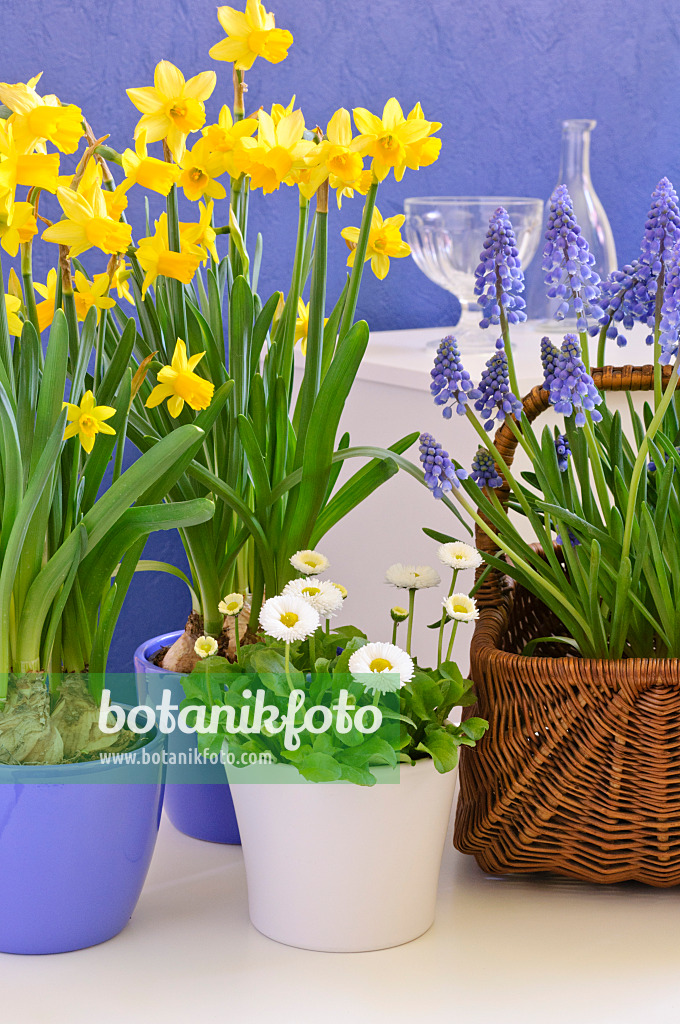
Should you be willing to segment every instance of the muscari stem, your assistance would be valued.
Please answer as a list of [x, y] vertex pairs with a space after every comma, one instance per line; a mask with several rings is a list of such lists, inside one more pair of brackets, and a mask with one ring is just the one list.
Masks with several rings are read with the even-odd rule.
[[622, 546], [621, 561], [629, 556], [630, 552], [637, 499], [637, 494], [642, 473], [646, 465], [649, 443], [654, 438], [662, 423], [664, 416], [674, 397], [680, 371], [680, 353], [673, 367], [672, 373], [659, 405], [641, 443], [637, 458], [632, 471]]
[[517, 398], [521, 400], [514, 362], [511, 343], [509, 325], [503, 305], [501, 303], [502, 290], [499, 276], [497, 276], [496, 285], [496, 292], [500, 313], [499, 317], [501, 330], [507, 362], [510, 387], [512, 392]]
[[662, 263], [662, 268], [658, 279], [655, 306], [655, 317], [653, 333], [654, 345], [654, 388], [655, 408], [658, 408], [661, 401], [663, 393], [662, 374], [662, 367], [660, 362], [661, 352], [660, 340], [661, 311], [663, 303], [664, 283], [665, 269]]

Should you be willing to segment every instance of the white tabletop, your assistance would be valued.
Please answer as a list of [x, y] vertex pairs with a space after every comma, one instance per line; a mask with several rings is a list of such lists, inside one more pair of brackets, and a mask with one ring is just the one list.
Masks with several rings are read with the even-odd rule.
[[391, 950], [358, 954], [313, 953], [283, 946], [260, 935], [249, 923], [241, 848], [202, 843], [179, 834], [164, 818], [155, 858], [139, 904], [130, 925], [112, 941], [88, 950], [47, 957], [0, 956], [3, 1020], [32, 1024], [117, 1024], [124, 1021], [176, 1024], [195, 1021], [274, 1022], [280, 1024], [402, 1024], [414, 1021], [480, 1024], [675, 1024], [680, 1017], [679, 939], [680, 890], [655, 890], [638, 886], [594, 887], [565, 882], [488, 877], [447, 841], [441, 874], [437, 918], [432, 929], [416, 941]]

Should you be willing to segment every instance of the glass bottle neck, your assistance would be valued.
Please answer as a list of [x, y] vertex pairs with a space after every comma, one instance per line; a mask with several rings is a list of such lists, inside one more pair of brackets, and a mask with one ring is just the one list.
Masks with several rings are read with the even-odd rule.
[[591, 119], [574, 119], [562, 122], [562, 136], [559, 178], [558, 184], [567, 184], [571, 181], [577, 180], [590, 183], [590, 135], [597, 122]]

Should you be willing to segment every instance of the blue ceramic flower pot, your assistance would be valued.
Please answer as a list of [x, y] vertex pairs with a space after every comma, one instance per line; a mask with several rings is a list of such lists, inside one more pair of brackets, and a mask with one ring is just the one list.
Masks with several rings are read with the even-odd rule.
[[[169, 819], [176, 828], [190, 837], [217, 843], [241, 844], [232, 798], [223, 765], [219, 764], [191, 764], [198, 751], [195, 736], [175, 730], [168, 735], [168, 755], [185, 754], [189, 764], [168, 764], [166, 781], [165, 808]], [[152, 662], [153, 655], [162, 647], [171, 645], [181, 634], [181, 630], [156, 637], [142, 644], [135, 652], [134, 659], [139, 704], [159, 705], [164, 688], [171, 691], [173, 704], [179, 705], [185, 696], [180, 674], [161, 669]]]
[[96, 945], [117, 935], [129, 921], [142, 890], [156, 842], [163, 800], [163, 777], [162, 752], [166, 738], [158, 733], [144, 748], [150, 762], [136, 767], [95, 762], [49, 766], [0, 765], [0, 951], [9, 953], [42, 954], [65, 952]]

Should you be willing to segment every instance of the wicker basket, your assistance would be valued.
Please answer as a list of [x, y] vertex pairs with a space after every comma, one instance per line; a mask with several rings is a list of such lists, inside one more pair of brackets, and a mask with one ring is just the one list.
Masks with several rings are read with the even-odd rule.
[[[565, 650], [550, 652], [558, 656], [525, 657], [518, 654], [530, 639], [565, 631], [545, 605], [508, 578], [493, 571], [478, 595], [480, 614], [471, 647], [471, 673], [476, 685], [477, 705], [468, 712], [489, 719], [491, 729], [474, 751], [463, 750], [454, 844], [462, 852], [474, 855], [481, 868], [491, 873], [546, 872], [592, 882], [609, 883], [633, 880], [660, 887], [680, 884], [680, 660], [627, 659], [612, 661], [559, 656]], [[592, 372], [596, 385], [603, 390], [648, 390], [654, 385], [652, 366], [608, 368]], [[548, 393], [537, 386], [524, 401], [524, 410], [532, 420], [548, 407]], [[512, 460], [516, 440], [504, 425], [495, 440], [506, 461]], [[476, 540], [481, 549], [494, 550], [493, 542], [480, 530]]]

